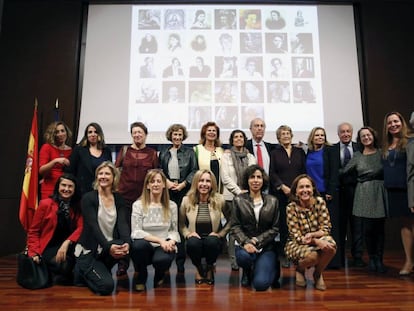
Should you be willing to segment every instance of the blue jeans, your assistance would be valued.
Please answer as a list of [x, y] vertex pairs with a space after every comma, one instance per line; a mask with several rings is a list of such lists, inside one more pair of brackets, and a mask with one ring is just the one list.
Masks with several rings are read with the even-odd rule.
[[277, 255], [275, 251], [271, 250], [251, 254], [247, 252], [239, 246], [237, 246], [235, 251], [237, 263], [241, 268], [246, 269], [246, 271], [253, 271], [252, 286], [258, 291], [263, 291], [268, 289], [272, 284], [276, 275]]

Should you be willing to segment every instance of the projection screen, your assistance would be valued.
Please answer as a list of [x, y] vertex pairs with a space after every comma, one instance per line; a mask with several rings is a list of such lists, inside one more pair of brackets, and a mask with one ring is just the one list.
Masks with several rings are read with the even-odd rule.
[[86, 44], [79, 132], [80, 137], [86, 125], [92, 121], [100, 123], [103, 127], [107, 144], [124, 144], [130, 142], [129, 124], [135, 121], [142, 121], [147, 125], [149, 132], [147, 144], [166, 144], [165, 131], [173, 123], [181, 123], [187, 127], [190, 136], [185, 143], [198, 143], [201, 125], [210, 120], [216, 121], [220, 127], [222, 141], [227, 142], [232, 129], [243, 129], [249, 137], [249, 121], [256, 117], [264, 118], [267, 126], [265, 141], [276, 142], [275, 130], [281, 125], [289, 125], [294, 133], [294, 142], [306, 142], [310, 130], [315, 126], [323, 126], [327, 131], [327, 140], [336, 141], [336, 126], [345, 120], [358, 128], [363, 124], [353, 9], [351, 5], [216, 5], [198, 4], [172, 5], [90, 5], [88, 15]]

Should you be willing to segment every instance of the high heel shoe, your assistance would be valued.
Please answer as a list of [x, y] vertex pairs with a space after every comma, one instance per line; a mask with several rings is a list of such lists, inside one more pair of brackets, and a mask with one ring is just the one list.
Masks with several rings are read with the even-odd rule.
[[321, 291], [325, 291], [327, 288], [323, 278], [322, 274], [320, 274], [314, 273], [315, 287], [317, 289]]
[[214, 285], [215, 281], [215, 275], [214, 277], [215, 271], [215, 267], [213, 265], [209, 265], [208, 268], [206, 276], [206, 280], [205, 280], [208, 285]]
[[200, 284], [204, 283], [204, 272], [202, 267], [201, 265], [197, 267], [196, 267], [195, 282], [198, 285], [202, 285]]
[[401, 270], [399, 271], [399, 275], [402, 276], [407, 276], [411, 274], [413, 272], [414, 268], [413, 266], [405, 264]]
[[295, 281], [297, 286], [302, 287], [306, 287], [306, 279], [304, 275], [305, 274], [298, 270], [296, 270], [295, 277]]

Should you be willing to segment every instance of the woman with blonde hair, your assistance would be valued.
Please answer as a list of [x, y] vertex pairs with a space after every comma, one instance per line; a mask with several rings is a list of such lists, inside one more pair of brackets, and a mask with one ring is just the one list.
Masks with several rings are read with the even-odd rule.
[[116, 192], [119, 181], [119, 172], [112, 162], [106, 161], [97, 167], [94, 185], [94, 190], [85, 194], [82, 199], [82, 213], [84, 220], [84, 225], [82, 233], [75, 250], [75, 254], [78, 258], [78, 270], [81, 278], [83, 278], [89, 288], [94, 292], [101, 295], [108, 295], [112, 293], [115, 285], [111, 271], [112, 267], [122, 259], [128, 258], [130, 246], [130, 233], [129, 226], [126, 221], [127, 210], [123, 198]]
[[72, 133], [68, 126], [62, 121], [58, 121], [56, 122], [52, 122], [47, 128], [44, 137], [45, 142], [40, 149], [39, 154], [39, 174], [42, 178], [41, 187], [40, 186], [41, 199], [45, 199], [52, 195], [57, 180], [64, 172], [64, 168], [70, 165], [69, 158], [73, 149], [70, 146], [72, 135]]
[[327, 140], [326, 130], [322, 127], [314, 127], [311, 131], [309, 135], [307, 143], [308, 147], [306, 158], [306, 170], [309, 175], [315, 181], [318, 190], [321, 194], [323, 198], [325, 198], [326, 190], [325, 178], [324, 173], [324, 159], [325, 147], [331, 145]]
[[[189, 191], [183, 200], [180, 209], [180, 230], [183, 236], [186, 240], [187, 253], [196, 269], [197, 267], [195, 278], [196, 285], [204, 282], [210, 285], [214, 285], [214, 275], [215, 265], [217, 258], [221, 252], [223, 241], [230, 228], [229, 220], [224, 228], [221, 225], [221, 217], [224, 205], [224, 199], [222, 195], [217, 192], [217, 186], [214, 174], [208, 170], [198, 170], [194, 177]], [[202, 258], [205, 258], [206, 264], [206, 268], [202, 264]], [[229, 214], [225, 217], [229, 219]]]
[[161, 286], [164, 281], [165, 272], [169, 269], [177, 251], [177, 245], [180, 241], [180, 237], [178, 233], [178, 217], [177, 206], [169, 197], [166, 177], [162, 171], [158, 169], [153, 169], [148, 171], [144, 181], [143, 191], [141, 197], [133, 203], [131, 221], [131, 237], [133, 241], [131, 253], [131, 256], [138, 274], [135, 287], [137, 291], [145, 291], [148, 275], [147, 266], [152, 264], [155, 270], [154, 281], [154, 288]]

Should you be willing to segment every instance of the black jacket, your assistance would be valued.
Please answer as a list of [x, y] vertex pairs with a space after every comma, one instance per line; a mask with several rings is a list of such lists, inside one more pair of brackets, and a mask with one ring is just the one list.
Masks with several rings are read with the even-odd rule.
[[[177, 151], [178, 163], [180, 171], [180, 178], [179, 183], [186, 181], [188, 188], [191, 184], [192, 180], [195, 173], [198, 169], [198, 164], [193, 149], [182, 145]], [[168, 172], [168, 164], [171, 157], [170, 150], [171, 146], [162, 150], [159, 155], [159, 159], [160, 167], [163, 171], [167, 178], [170, 179]]]
[[258, 223], [256, 220], [253, 209], [253, 202], [248, 192], [233, 197], [233, 208], [231, 218], [231, 233], [237, 242], [241, 245], [243, 245], [248, 242], [254, 237], [257, 239], [256, 248], [267, 250], [275, 249], [275, 238], [279, 231], [279, 211], [277, 198], [271, 195], [266, 194], [262, 194], [263, 202], [263, 207], [261, 208]]
[[106, 239], [100, 228], [98, 221], [98, 205], [99, 207], [98, 191], [94, 190], [85, 194], [82, 199], [82, 212], [84, 223], [83, 231], [78, 241], [78, 243], [82, 245], [84, 249], [90, 250], [95, 257], [97, 254], [97, 249], [99, 244], [103, 249], [103, 256], [108, 255], [111, 245], [114, 244], [121, 245], [125, 243], [131, 244], [130, 229], [127, 220], [127, 209], [124, 201], [120, 194], [114, 193], [115, 204], [117, 213], [117, 218], [113, 233], [113, 240], [109, 241]]
[[[70, 158], [70, 165], [64, 171], [70, 173], [77, 177], [78, 182], [80, 186], [81, 193], [84, 194], [88, 192], [93, 190], [92, 185], [95, 179], [95, 170], [93, 167], [88, 147], [76, 146], [72, 152]], [[107, 146], [102, 151], [102, 157], [103, 161], [112, 161], [112, 156], [111, 151]]]

